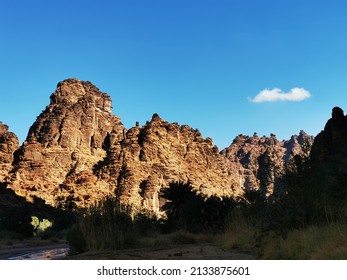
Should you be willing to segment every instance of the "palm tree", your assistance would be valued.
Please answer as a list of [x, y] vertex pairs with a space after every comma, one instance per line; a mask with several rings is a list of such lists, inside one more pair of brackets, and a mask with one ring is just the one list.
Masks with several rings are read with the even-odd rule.
[[177, 227], [183, 227], [185, 228], [190, 227], [200, 219], [202, 204], [204, 200], [204, 196], [198, 195], [189, 182], [185, 183], [181, 182], [174, 182], [169, 184], [169, 187], [161, 190], [161, 197], [165, 199], [166, 203], [161, 207], [161, 210], [165, 211], [168, 219], [168, 223]]
[[162, 206], [161, 210], [165, 211], [169, 219], [177, 219], [182, 216], [185, 206], [196, 194], [196, 190], [193, 189], [189, 182], [188, 183], [178, 182], [169, 183], [169, 187], [162, 189], [160, 194], [162, 198], [166, 199], [166, 203]]

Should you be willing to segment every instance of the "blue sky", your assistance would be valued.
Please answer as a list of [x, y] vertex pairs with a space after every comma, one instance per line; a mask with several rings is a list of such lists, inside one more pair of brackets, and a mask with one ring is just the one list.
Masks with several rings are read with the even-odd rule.
[[[72, 77], [93, 82], [101, 90], [110, 94], [113, 101], [113, 113], [118, 115], [127, 128], [134, 126], [137, 120], [142, 124], [151, 119], [152, 113], [157, 113], [166, 121], [189, 125], [200, 130], [204, 137], [212, 137], [219, 148], [225, 148], [240, 133], [251, 135], [256, 131], [261, 135], [276, 134], [280, 140], [298, 133], [302, 129], [315, 136], [323, 128], [333, 107], [338, 105], [347, 111], [347, 1], [246, 0], [212, 1], [178, 0], [76, 1], [0, 0], [0, 121], [7, 123], [23, 142], [32, 123], [49, 102], [49, 97], [59, 81]], [[309, 93], [299, 101], [292, 101], [294, 92]], [[256, 103], [257, 95], [262, 92], [269, 98]]]

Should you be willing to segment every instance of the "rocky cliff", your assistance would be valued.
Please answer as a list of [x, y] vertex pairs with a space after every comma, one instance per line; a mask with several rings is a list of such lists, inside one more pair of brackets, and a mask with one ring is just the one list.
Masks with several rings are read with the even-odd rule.
[[207, 194], [230, 195], [238, 191], [231, 188], [232, 181], [224, 158], [219, 155], [217, 147], [213, 145], [211, 138], [203, 139], [200, 132], [187, 126], [181, 126], [176, 123], [168, 123], [155, 114], [150, 122], [142, 127], [136, 126], [128, 130], [124, 128], [117, 116], [111, 114], [111, 98], [90, 83], [71, 78], [58, 84], [56, 91], [50, 97], [51, 102], [39, 116], [30, 129], [26, 140], [16, 154], [10, 184], [17, 194], [27, 197], [38, 197], [53, 205], [69, 208], [76, 206], [86, 206], [107, 195], [117, 193], [125, 201], [138, 206], [158, 210], [159, 206], [158, 191], [170, 182], [179, 180], [190, 181], [194, 187]]
[[[242, 195], [244, 189], [260, 190], [266, 195], [272, 194], [275, 185], [291, 155], [300, 152], [304, 139], [313, 140], [303, 132], [287, 141], [278, 141], [275, 135], [260, 138], [256, 134], [252, 137], [239, 135], [228, 148], [219, 153], [211, 138], [204, 138], [198, 130], [176, 123], [169, 123], [156, 114], [143, 126], [138, 125], [128, 130], [123, 126], [119, 118], [112, 114], [111, 98], [92, 84], [74, 79], [69, 79], [59, 83], [50, 98], [50, 103], [40, 115], [30, 129], [27, 138], [19, 150], [15, 153], [12, 170], [7, 180], [8, 185], [18, 194], [33, 199], [37, 197], [45, 200], [48, 204], [65, 208], [84, 207], [110, 194], [118, 194], [124, 202], [151, 210], [158, 211], [161, 203], [159, 195], [159, 190], [174, 181], [190, 181], [193, 187], [203, 194], [222, 196], [235, 196]], [[8, 162], [12, 161], [11, 155]]]
[[[16, 154], [10, 184], [17, 194], [27, 197], [38, 197], [53, 205], [69, 202], [77, 190], [71, 189], [66, 197], [61, 197], [62, 189], [61, 185], [68, 176], [82, 177], [80, 180], [89, 180], [94, 183], [97, 179], [92, 171], [95, 164], [105, 158], [108, 148], [107, 144], [111, 139], [111, 134], [115, 141], [122, 139], [124, 127], [117, 116], [111, 114], [111, 98], [89, 82], [83, 82], [76, 79], [68, 79], [58, 84], [56, 90], [50, 97], [50, 103], [40, 115], [30, 129], [26, 140]], [[108, 187], [100, 184], [91, 189], [85, 189], [83, 193], [88, 194], [91, 198], [98, 199], [108, 194]], [[77, 188], [83, 188], [82, 184]]]
[[121, 154], [112, 152], [106, 160], [109, 164], [97, 172], [98, 177], [117, 185], [117, 192], [134, 204], [148, 208], [158, 210], [160, 204], [158, 194], [161, 188], [168, 186], [169, 182], [184, 181], [189, 181], [198, 191], [208, 195], [228, 196], [237, 194], [240, 190], [231, 188], [233, 180], [228, 171], [225, 159], [219, 155], [218, 148], [214, 146], [210, 138], [204, 139], [199, 131], [193, 129], [186, 125], [181, 126], [176, 123], [169, 123], [160, 118], [157, 114], [153, 114], [152, 120], [142, 127], [136, 126], [127, 131], [124, 139], [120, 144]]
[[293, 135], [289, 141], [278, 141], [275, 134], [271, 134], [269, 138], [265, 136], [261, 137], [256, 133], [251, 137], [244, 135], [240, 135], [235, 138], [232, 144], [221, 152], [224, 157], [228, 159], [229, 169], [234, 170], [234, 176], [237, 176], [239, 187], [250, 190], [260, 191], [263, 195], [268, 196], [274, 192], [275, 187], [281, 187], [281, 178], [287, 165], [293, 156], [301, 153], [304, 146], [309, 150], [313, 142], [313, 137], [308, 135], [302, 130], [299, 135]]
[[344, 115], [344, 111], [338, 107], [334, 107], [332, 111], [332, 116], [327, 122], [323, 130], [316, 136], [312, 150], [311, 157], [313, 161], [317, 161], [323, 163], [325, 163], [335, 158], [347, 156], [347, 116]]
[[17, 136], [12, 132], [10, 132], [8, 126], [0, 122], [0, 182], [3, 182], [8, 173], [12, 168], [12, 164], [15, 151], [19, 148], [19, 144]]

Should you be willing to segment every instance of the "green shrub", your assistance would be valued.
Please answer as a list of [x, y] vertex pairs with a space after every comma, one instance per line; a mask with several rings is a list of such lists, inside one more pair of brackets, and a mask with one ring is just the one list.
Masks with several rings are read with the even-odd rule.
[[32, 220], [31, 224], [34, 228], [34, 235], [42, 235], [45, 233], [47, 229], [52, 228], [53, 223], [47, 219], [43, 219], [41, 220], [37, 217], [35, 216], [31, 216]]

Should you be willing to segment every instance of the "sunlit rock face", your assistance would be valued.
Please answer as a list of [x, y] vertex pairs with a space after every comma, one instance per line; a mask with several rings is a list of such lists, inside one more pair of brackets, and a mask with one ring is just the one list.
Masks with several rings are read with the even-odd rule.
[[6, 181], [17, 194], [33, 201], [36, 196], [51, 205], [69, 209], [88, 206], [109, 195], [118, 195], [122, 201], [136, 207], [158, 212], [162, 203], [159, 194], [160, 190], [177, 181], [189, 182], [200, 194], [241, 197], [245, 189], [259, 190], [265, 195], [270, 195], [274, 190], [276, 183], [284, 171], [284, 167], [294, 154], [300, 153], [304, 139], [313, 140], [303, 132], [287, 141], [278, 141], [274, 133], [269, 137], [239, 135], [229, 147], [220, 152], [211, 138], [204, 138], [198, 130], [178, 123], [169, 123], [156, 114], [143, 127], [138, 124], [128, 130], [122, 125], [119, 117], [112, 114], [112, 103], [109, 95], [102, 92], [91, 83], [73, 79], [68, 79], [59, 83], [50, 98], [50, 103], [38, 117], [29, 130], [27, 138], [21, 147], [17, 150], [18, 142], [12, 142], [12, 149], [8, 156], [7, 164], [14, 164], [10, 172], [6, 171]]
[[210, 138], [204, 139], [199, 131], [186, 125], [181, 126], [176, 123], [170, 123], [162, 119], [155, 113], [151, 120], [141, 127], [137, 126], [128, 130], [124, 139], [120, 144], [121, 154], [111, 153], [106, 161], [110, 163], [96, 174], [100, 177], [112, 179], [112, 172], [119, 174], [116, 183], [118, 193], [126, 200], [134, 204], [158, 211], [160, 203], [158, 194], [161, 188], [168, 186], [170, 182], [189, 181], [199, 192], [209, 195], [229, 196], [236, 194], [238, 190], [232, 189], [233, 182], [228, 169], [227, 160], [219, 154], [218, 149], [212, 142]]
[[4, 181], [12, 167], [13, 157], [15, 151], [19, 148], [19, 144], [17, 136], [12, 132], [10, 132], [8, 126], [0, 122], [0, 183]]
[[30, 129], [26, 140], [15, 154], [12, 176], [9, 180], [10, 185], [17, 193], [26, 197], [38, 197], [53, 205], [66, 208], [87, 206], [105, 196], [117, 194], [126, 202], [136, 206], [158, 211], [160, 203], [158, 194], [159, 190], [173, 181], [190, 181], [199, 191], [208, 194], [231, 195], [238, 191], [232, 189], [232, 179], [227, 168], [226, 159], [218, 154], [218, 150], [210, 138], [204, 139], [199, 131], [185, 125], [181, 126], [176, 123], [168, 123], [155, 114], [150, 122], [141, 127], [138, 125], [128, 130], [124, 128], [118, 117], [111, 113], [111, 98], [92, 84], [74, 79], [61, 81], [50, 98], [50, 103], [37, 119]]
[[299, 135], [293, 135], [290, 140], [278, 141], [275, 134], [271, 134], [269, 138], [265, 136], [261, 137], [256, 133], [251, 137], [244, 135], [237, 136], [229, 147], [221, 151], [221, 154], [227, 158], [230, 163], [230, 169], [234, 170], [233, 177], [237, 172], [238, 180], [238, 188], [242, 188], [246, 190], [251, 190], [260, 191], [263, 195], [268, 196], [274, 193], [276, 186], [280, 188], [281, 182], [281, 178], [285, 171], [285, 167], [289, 163], [293, 156], [300, 154], [304, 145], [309, 149], [311, 147], [314, 138], [303, 131], [300, 131]]
[[[30, 129], [25, 142], [15, 156], [13, 174], [9, 184], [18, 194], [28, 197], [36, 196], [43, 199], [49, 204], [66, 206], [76, 200], [78, 205], [87, 204], [106, 195], [109, 191], [108, 187], [102, 184], [98, 184], [93, 171], [93, 166], [105, 158], [107, 151], [106, 142], [113, 140], [118, 142], [122, 139], [124, 127], [117, 116], [111, 115], [111, 98], [89, 82], [85, 82], [74, 79], [63, 80], [58, 84], [56, 90], [50, 97], [50, 103], [40, 115]], [[76, 177], [81, 183], [77, 188], [69, 188], [63, 185], [64, 181]], [[92, 189], [86, 189], [84, 184], [87, 180], [95, 184]]]

